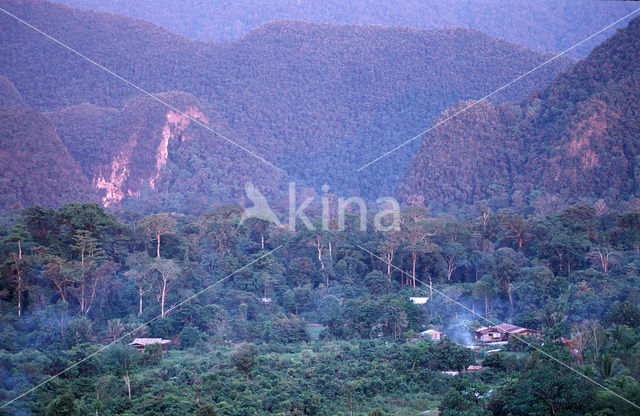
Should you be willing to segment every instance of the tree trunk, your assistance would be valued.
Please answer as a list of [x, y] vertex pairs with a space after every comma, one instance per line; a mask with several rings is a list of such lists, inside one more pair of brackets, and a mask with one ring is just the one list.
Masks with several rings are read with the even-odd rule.
[[85, 286], [84, 271], [81, 280], [81, 305], [80, 303], [81, 308], [81, 312], [84, 312], [85, 308]]
[[384, 256], [387, 267], [388, 281], [391, 282], [392, 264], [392, 263], [394, 256], [394, 250], [389, 250]]
[[507, 292], [510, 303], [511, 311], [513, 314], [514, 308], [513, 301], [511, 291], [511, 285], [509, 284], [507, 288]]
[[84, 247], [81, 251], [81, 266], [82, 270], [81, 275], [81, 297], [80, 302], [81, 312], [84, 312], [85, 308], [85, 269], [84, 252], [85, 254]]
[[321, 269], [324, 270], [325, 266], [324, 267], [324, 263], [322, 259], [322, 252], [323, 248], [319, 245], [321, 244], [319, 242], [317, 246], [318, 258], [318, 259], [321, 265]]
[[415, 272], [417, 257], [417, 253], [413, 252], [415, 253], [412, 253], [412, 283], [414, 290], [416, 286], [416, 281]]
[[123, 376], [123, 379], [127, 387], [128, 391], [128, 397], [131, 398], [131, 390], [130, 377], [127, 369], [126, 375]]
[[429, 312], [430, 318], [433, 317], [433, 306], [432, 308], [433, 302], [433, 292], [432, 281], [433, 279], [431, 275], [429, 273], [427, 276], [429, 280]]
[[66, 298], [64, 293], [64, 289], [60, 283], [54, 282], [54, 283], [58, 290], [60, 294], [61, 298], [63, 301], [63, 303], [66, 303]]
[[142, 283], [139, 283], [139, 309], [138, 316], [140, 316], [142, 315], [143, 297], [143, 292]]
[[485, 304], [485, 316], [486, 318], [489, 314], [488, 299], [487, 295], [484, 296]]
[[162, 290], [161, 295], [161, 317], [165, 318], [164, 317], [165, 315], [164, 310], [165, 302], [165, 298], [166, 290], [167, 280], [163, 278]]
[[95, 278], [93, 284], [91, 288], [91, 295], [87, 302], [86, 307], [86, 312], [87, 316], [95, 300], [96, 295], [97, 287], [99, 280], [98, 278]]
[[18, 240], [18, 259], [21, 260], [22, 260], [22, 255], [21, 240]]
[[156, 237], [157, 241], [157, 245], [156, 249], [157, 253], [157, 257], [159, 260], [160, 256], [160, 245], [161, 235], [159, 234], [158, 233]]
[[18, 266], [16, 271], [17, 275], [18, 286], [17, 291], [17, 300], [18, 316], [21, 316], [21, 307], [22, 287], [22, 278], [21, 273]]

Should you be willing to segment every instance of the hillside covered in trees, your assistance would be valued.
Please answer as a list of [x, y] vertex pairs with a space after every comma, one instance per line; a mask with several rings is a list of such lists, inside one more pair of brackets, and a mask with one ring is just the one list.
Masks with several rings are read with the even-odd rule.
[[[517, 105], [495, 105], [483, 102], [428, 133], [412, 161], [407, 177], [399, 187], [399, 193], [406, 199], [420, 198], [435, 208], [456, 209], [465, 205], [512, 206], [546, 213], [556, 211], [566, 205], [582, 201], [592, 204], [598, 201], [602, 209], [612, 206], [620, 207], [624, 200], [632, 202], [639, 197], [640, 161], [640, 125], [637, 120], [637, 110], [640, 106], [640, 61], [636, 58], [640, 53], [640, 19], [636, 18], [624, 29], [598, 47], [586, 58], [559, 76], [547, 87]], [[464, 102], [442, 114], [442, 119], [471, 103]]]
[[[101, 6], [152, 20], [78, 9], [44, 0], [0, 0], [0, 416], [325, 416], [529, 416], [583, 416], [640, 415], [640, 122], [640, 16], [579, 61], [538, 50], [565, 48], [625, 14], [633, 6], [620, 2], [420, 2], [412, 0], [335, 2], [314, 0], [149, 2], [109, 0]], [[356, 169], [412, 137], [417, 140], [362, 170]], [[482, 101], [475, 101], [528, 72], [525, 76]], [[438, 120], [447, 121], [423, 137], [419, 134]], [[468, 28], [431, 28], [441, 24], [460, 24]], [[98, 7], [90, 0], [66, 0], [81, 5]], [[588, 43], [574, 53], [579, 57], [594, 46]], [[275, 16], [315, 20], [269, 20]], [[518, 40], [530, 49], [491, 35]]]
[[68, 152], [57, 133], [51, 121], [33, 109], [25, 108], [5, 107], [0, 109], [0, 136], [2, 140], [0, 152], [0, 206], [6, 208], [46, 203], [55, 207], [72, 200], [97, 201], [97, 196], [82, 173], [79, 165]]
[[[296, 19], [314, 22], [360, 24], [377, 24], [387, 26], [405, 26], [426, 29], [446, 27], [467, 27], [535, 49], [548, 52], [559, 52], [575, 44], [628, 13], [636, 7], [633, 2], [574, 0], [540, 0], [536, 1], [514, 0], [498, 2], [487, 0], [449, 0], [445, 2], [417, 0], [390, 0], [380, 1], [354, 0], [347, 2], [332, 0], [253, 0], [249, 1], [211, 0], [198, 0], [182, 3], [165, 0], [157, 0], [152, 3], [142, 0], [58, 0], [71, 6], [137, 17], [157, 24], [177, 33], [205, 41], [226, 41], [239, 38], [262, 24], [281, 19]], [[593, 47], [602, 42], [612, 31], [595, 38], [571, 53], [572, 57], [585, 57]], [[624, 27], [624, 22], [616, 27]]]
[[[197, 111], [212, 127], [290, 173], [287, 178], [318, 189], [327, 182], [335, 193], [358, 194], [371, 198], [391, 194], [409, 162], [411, 150], [399, 152], [367, 172], [356, 174], [355, 170], [383, 150], [424, 129], [437, 114], [462, 99], [480, 97], [551, 57], [468, 29], [423, 30], [395, 27], [337, 25], [284, 21], [263, 25], [238, 41], [226, 44], [196, 42], [136, 19], [79, 10], [39, 0], [28, 1], [1, 0], [1, 6], [148, 91], [189, 97], [180, 111]], [[226, 200], [242, 192], [247, 177], [269, 192], [273, 181], [287, 187], [280, 172], [253, 160], [212, 133], [191, 123], [188, 133], [194, 140], [183, 140], [179, 147], [176, 133], [168, 140], [167, 163], [163, 162], [165, 141], [162, 131], [171, 111], [140, 96], [141, 92], [61, 47], [3, 13], [0, 64], [4, 76], [13, 83], [27, 104], [49, 116], [69, 151], [105, 203], [136, 195], [150, 195], [145, 200], [165, 205], [166, 198], [195, 200], [188, 192], [206, 196], [204, 200], [184, 204], [201, 209], [213, 200]], [[515, 101], [540, 88], [573, 62], [563, 57], [494, 97], [496, 102]], [[136, 159], [135, 166], [124, 170], [122, 159]], [[45, 198], [38, 203], [50, 204]]]
[[[75, 367], [1, 410], [10, 415], [257, 415], [385, 414], [410, 415], [439, 408], [443, 415], [613, 414], [638, 414], [634, 407], [613, 394], [637, 403], [640, 398], [640, 339], [639, 282], [640, 214], [636, 211], [598, 215], [593, 207], [574, 206], [556, 215], [527, 219], [505, 211], [464, 219], [430, 216], [424, 207], [403, 209], [400, 231], [358, 231], [358, 218], [349, 215], [344, 230], [292, 232], [257, 221], [239, 224], [241, 208], [228, 206], [194, 217], [157, 213], [124, 225], [96, 204], [68, 204], [57, 210], [31, 208], [2, 219], [0, 301], [2, 333], [0, 348], [0, 400], [4, 403], [95, 352]], [[498, 353], [469, 349], [472, 328], [504, 321], [542, 331], [542, 339], [513, 339]], [[142, 354], [126, 344], [139, 337], [171, 340], [168, 353], [148, 346]], [[442, 330], [448, 337], [439, 343], [416, 337], [427, 328]], [[442, 372], [466, 370], [469, 365], [482, 365], [482, 370], [451, 375]], [[412, 303], [411, 296], [430, 297], [425, 306]], [[548, 355], [573, 367], [577, 372], [568, 371]]]

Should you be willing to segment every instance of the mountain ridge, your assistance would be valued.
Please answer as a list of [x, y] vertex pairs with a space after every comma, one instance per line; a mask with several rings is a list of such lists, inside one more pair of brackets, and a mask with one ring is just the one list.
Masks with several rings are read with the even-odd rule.
[[[239, 1], [217, 0], [197, 0], [178, 6], [173, 2], [160, 0], [153, 3], [153, 7], [143, 0], [59, 0], [64, 3], [77, 7], [115, 13], [142, 18], [192, 38], [207, 41], [230, 41], [240, 38], [262, 24], [279, 19], [293, 19], [319, 22], [414, 27], [420, 29], [457, 26], [471, 28], [539, 51], [560, 52], [633, 10], [635, 5], [622, 2], [596, 2], [581, 0], [551, 0], [532, 2], [511, 0], [498, 3], [490, 0], [452, 0], [445, 3], [433, 1], [409, 0], [398, 0], [379, 2], [368, 0], [355, 0], [348, 3], [334, 1], [263, 0]], [[611, 32], [609, 32], [570, 52], [572, 57], [584, 57]], [[249, 15], [247, 9], [253, 10]]]
[[[1, 0], [1, 5], [149, 92], [176, 91], [192, 95], [200, 104], [200, 110], [229, 132], [230, 137], [290, 173], [286, 180], [317, 188], [327, 183], [334, 192], [374, 199], [382, 193], [389, 194], [403, 173], [402, 167], [408, 164], [411, 149], [388, 160], [362, 176], [355, 169], [378, 154], [379, 150], [412, 136], [444, 109], [460, 100], [483, 96], [552, 56], [466, 29], [424, 30], [365, 26], [321, 24], [293, 21], [271, 23], [238, 41], [227, 44], [205, 44], [126, 17], [81, 11], [39, 0]], [[152, 156], [140, 161], [144, 166], [138, 177], [125, 180], [113, 188], [113, 162], [133, 132], [114, 126], [101, 133], [104, 114], [85, 105], [83, 123], [94, 123], [97, 129], [76, 132], [58, 123], [63, 141], [82, 150], [70, 150], [80, 158], [84, 173], [95, 184], [99, 181], [115, 204], [139, 194], [151, 208], [154, 197], [161, 201], [160, 206], [175, 207], [188, 191], [190, 200], [201, 199], [202, 209], [214, 201], [223, 202], [242, 193], [254, 170], [255, 185], [266, 184], [265, 194], [274, 192], [273, 182], [282, 178], [265, 164], [261, 169], [247, 168], [255, 163], [229, 147], [230, 157], [225, 157], [221, 140], [205, 130], [195, 135], [203, 142], [171, 162], [171, 152], [180, 148], [168, 146], [167, 178], [182, 172], [160, 192], [152, 187], [163, 182], [163, 169], [157, 181], [153, 162], [168, 109], [161, 106], [140, 106], [143, 129]], [[65, 119], [64, 109], [84, 104], [121, 110], [140, 96], [140, 92], [5, 15], [0, 15], [3, 28], [0, 44], [8, 53], [0, 55], [0, 66], [31, 107]], [[573, 60], [561, 58], [492, 98], [497, 102], [518, 100], [550, 81], [557, 73], [573, 64]], [[87, 143], [93, 133], [105, 139], [105, 145]], [[111, 170], [97, 173], [90, 166]], [[202, 179], [191, 183], [186, 174]], [[278, 187], [286, 189], [284, 180]], [[195, 154], [197, 146], [203, 154]]]
[[[420, 198], [440, 208], [450, 209], [479, 204], [491, 205], [495, 208], [533, 204], [540, 213], [546, 213], [556, 204], [593, 203], [599, 200], [612, 205], [637, 197], [640, 174], [638, 137], [640, 133], [635, 117], [640, 101], [640, 66], [634, 56], [640, 52], [637, 40], [640, 36], [640, 18], [635, 18], [628, 26], [596, 48], [589, 56], [555, 78], [549, 86], [516, 105], [494, 105], [486, 102], [481, 105], [485, 112], [469, 111], [437, 128], [425, 138], [419, 151], [413, 158], [409, 173], [398, 189], [404, 199]], [[485, 157], [495, 159], [496, 163], [479, 162], [474, 150], [484, 141], [489, 141], [498, 150], [486, 153]], [[458, 153], [447, 152], [439, 147], [443, 143], [455, 143], [464, 150]], [[465, 167], [475, 162], [480, 163], [473, 172]], [[486, 114], [500, 115], [492, 118]], [[505, 170], [497, 171], [501, 165]]]

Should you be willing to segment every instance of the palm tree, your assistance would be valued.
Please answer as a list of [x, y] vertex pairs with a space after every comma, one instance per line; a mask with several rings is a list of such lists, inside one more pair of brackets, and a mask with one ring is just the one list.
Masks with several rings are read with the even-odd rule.
[[115, 343], [124, 330], [124, 326], [120, 318], [115, 318], [107, 321], [107, 333], [110, 339]]
[[599, 369], [599, 372], [603, 379], [607, 379], [628, 373], [628, 370], [621, 364], [621, 360], [618, 358], [612, 357], [608, 354], [604, 355], [604, 356]]

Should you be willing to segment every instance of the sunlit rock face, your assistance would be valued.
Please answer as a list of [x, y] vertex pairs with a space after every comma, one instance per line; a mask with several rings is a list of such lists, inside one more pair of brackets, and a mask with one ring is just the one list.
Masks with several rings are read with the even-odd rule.
[[205, 125], [209, 125], [209, 120], [200, 109], [197, 100], [189, 94], [184, 93], [170, 92], [155, 95], [161, 100], [169, 103], [175, 110], [149, 97], [134, 99], [125, 106], [111, 134], [114, 143], [121, 145], [109, 162], [105, 164], [93, 178], [94, 186], [103, 191], [102, 201], [105, 206], [119, 203], [127, 196], [139, 196], [143, 189], [154, 190], [169, 157], [169, 144], [171, 140], [187, 140], [189, 136], [182, 133], [196, 120]]

